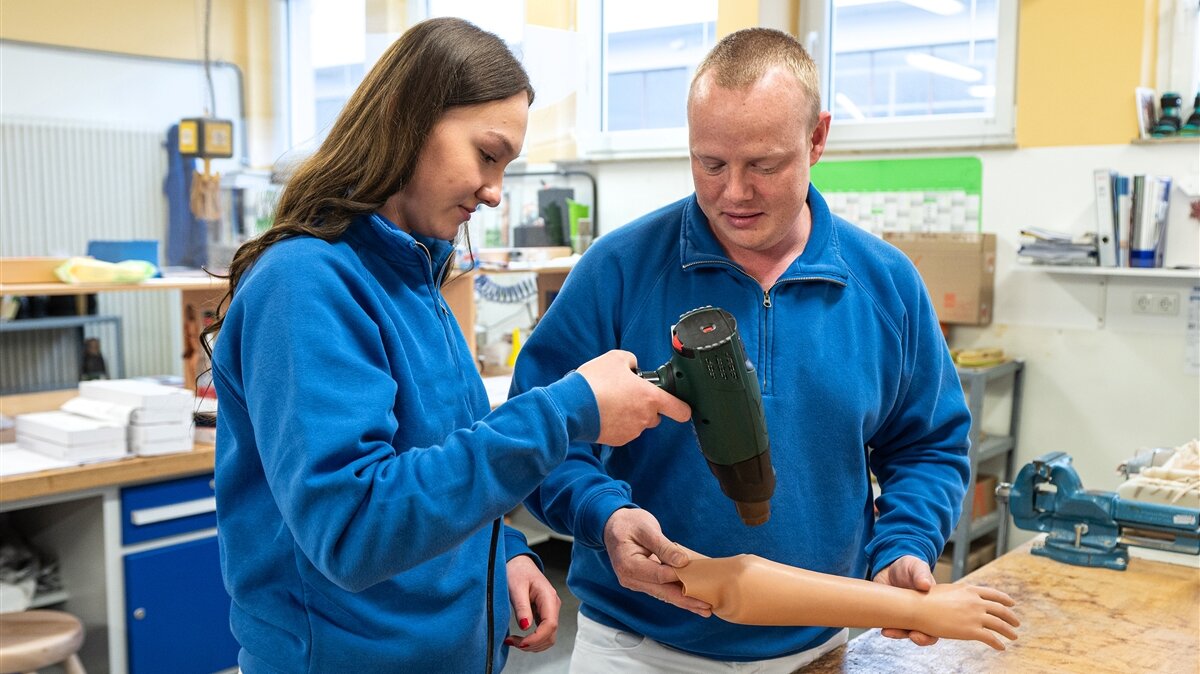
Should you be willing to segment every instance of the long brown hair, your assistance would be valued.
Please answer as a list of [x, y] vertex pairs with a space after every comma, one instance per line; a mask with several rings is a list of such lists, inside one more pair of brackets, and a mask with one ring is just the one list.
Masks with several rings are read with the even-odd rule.
[[294, 236], [309, 235], [329, 241], [340, 238], [356, 216], [374, 212], [411, 179], [419, 154], [434, 124], [448, 108], [505, 99], [525, 91], [531, 104], [535, 94], [524, 69], [501, 39], [460, 18], [430, 18], [413, 26], [388, 48], [351, 96], [317, 151], [302, 163], [283, 189], [271, 229], [240, 246], [233, 259], [228, 272], [229, 289], [218, 307], [218, 318], [203, 331], [201, 341], [209, 351], [209, 335], [217, 335], [225, 317], [219, 306], [229, 303], [242, 276], [271, 245]]

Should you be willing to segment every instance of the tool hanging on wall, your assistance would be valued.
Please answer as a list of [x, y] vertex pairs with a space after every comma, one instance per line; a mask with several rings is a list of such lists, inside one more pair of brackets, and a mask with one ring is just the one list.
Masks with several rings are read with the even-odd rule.
[[208, 221], [220, 220], [220, 174], [212, 171], [211, 160], [217, 158], [231, 158], [233, 154], [233, 130], [232, 121], [208, 118], [182, 119], [179, 125], [179, 150], [182, 155], [203, 160], [203, 171], [194, 171], [190, 199], [190, 209], [197, 219]]

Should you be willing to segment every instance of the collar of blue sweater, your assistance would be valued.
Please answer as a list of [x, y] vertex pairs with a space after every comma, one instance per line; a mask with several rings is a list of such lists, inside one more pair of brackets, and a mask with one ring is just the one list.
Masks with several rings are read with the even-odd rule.
[[[848, 267], [840, 252], [837, 228], [826, 203], [815, 187], [810, 184], [807, 199], [812, 218], [812, 226], [809, 239], [802, 254], [793, 261], [777, 281], [807, 279], [824, 279], [845, 285], [849, 277]], [[712, 231], [694, 193], [689, 199], [684, 211], [680, 245], [682, 266], [686, 270], [697, 265], [722, 264], [742, 268], [727, 256]]]
[[429, 270], [434, 281], [440, 280], [439, 276], [449, 258], [454, 253], [454, 245], [447, 241], [406, 232], [378, 213], [358, 215], [346, 232], [346, 238], [358, 242], [374, 254], [390, 262], [408, 266], [417, 266]]

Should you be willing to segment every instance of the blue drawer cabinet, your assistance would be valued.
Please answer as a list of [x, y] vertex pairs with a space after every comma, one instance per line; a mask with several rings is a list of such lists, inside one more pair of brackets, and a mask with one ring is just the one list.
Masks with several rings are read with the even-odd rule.
[[147, 674], [161, 672], [206, 674], [236, 666], [239, 647], [229, 630], [230, 599], [224, 589], [218, 562], [217, 538], [211, 537], [127, 555], [124, 561], [126, 584], [127, 631], [130, 674]]
[[213, 529], [216, 523], [211, 474], [124, 489], [122, 493], [122, 535], [124, 546], [137, 546], [123, 555], [129, 674], [153, 674], [161, 671], [176, 674], [206, 674], [237, 666], [238, 645], [229, 630], [230, 599], [222, 583], [217, 539], [214, 533], [180, 541], [179, 536]]
[[216, 527], [215, 496], [212, 474], [208, 474], [125, 488], [121, 490], [122, 530], [122, 541], [125, 546], [154, 539]]

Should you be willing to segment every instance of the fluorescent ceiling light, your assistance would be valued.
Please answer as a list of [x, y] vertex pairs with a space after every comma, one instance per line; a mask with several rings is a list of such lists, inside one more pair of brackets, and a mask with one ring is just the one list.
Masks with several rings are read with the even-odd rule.
[[921, 70], [966, 82], [977, 82], [983, 78], [982, 72], [977, 69], [966, 66], [927, 54], [916, 52], [910, 52], [905, 56], [905, 60], [908, 65]]
[[946, 16], [958, 14], [964, 10], [964, 4], [959, 0], [835, 0], [835, 6], [841, 8], [874, 4], [883, 4], [894, 1], [936, 14]]
[[967, 90], [969, 95], [976, 98], [995, 98], [995, 85], [971, 85]]
[[848, 96], [840, 92], [835, 95], [835, 102], [849, 115], [856, 120], [864, 120], [865, 116], [855, 103]]

